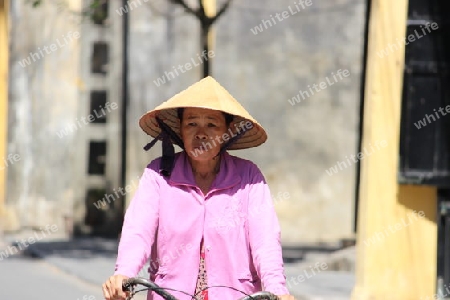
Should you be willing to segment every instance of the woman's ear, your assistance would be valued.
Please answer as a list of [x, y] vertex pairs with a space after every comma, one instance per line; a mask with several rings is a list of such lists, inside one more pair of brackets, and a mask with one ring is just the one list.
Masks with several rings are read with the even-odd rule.
[[229, 131], [234, 132], [235, 125], [234, 127], [235, 121], [231, 121], [228, 126], [227, 129], [227, 130], [231, 130]]

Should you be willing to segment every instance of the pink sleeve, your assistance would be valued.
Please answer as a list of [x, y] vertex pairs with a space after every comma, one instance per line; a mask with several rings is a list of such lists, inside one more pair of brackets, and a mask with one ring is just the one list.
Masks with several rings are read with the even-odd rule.
[[255, 165], [255, 170], [252, 175], [249, 197], [249, 238], [253, 261], [258, 274], [261, 279], [264, 290], [279, 295], [289, 294], [286, 284], [286, 279], [284, 273], [281, 244], [280, 240], [281, 236], [280, 228], [278, 220], [273, 204], [272, 198], [268, 187], [263, 176]]
[[136, 276], [140, 270], [147, 261], [151, 253], [151, 248], [154, 241], [158, 224], [159, 192], [159, 187], [155, 177], [156, 175], [155, 171], [149, 168], [146, 168], [143, 175], [140, 180], [139, 185], [132, 200], [125, 214], [118, 250], [118, 255], [116, 263], [114, 275], [120, 274], [130, 277]]

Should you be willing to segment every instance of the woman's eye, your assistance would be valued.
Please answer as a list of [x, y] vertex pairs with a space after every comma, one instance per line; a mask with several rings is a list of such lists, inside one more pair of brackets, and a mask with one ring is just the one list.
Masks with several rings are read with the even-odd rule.
[[196, 126], [196, 123], [192, 122], [188, 123], [188, 126]]
[[211, 123], [210, 124], [209, 122], [208, 127], [217, 127], [215, 124]]

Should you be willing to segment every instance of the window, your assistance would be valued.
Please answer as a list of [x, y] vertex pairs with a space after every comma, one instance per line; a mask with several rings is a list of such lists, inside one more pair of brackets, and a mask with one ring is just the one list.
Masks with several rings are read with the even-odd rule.
[[105, 141], [97, 142], [91, 141], [89, 145], [89, 160], [88, 173], [91, 175], [105, 175], [106, 155], [106, 143]]
[[108, 1], [106, 0], [100, 0], [98, 4], [94, 4], [93, 8], [92, 6], [92, 11], [91, 20], [94, 24], [99, 25], [105, 25], [106, 22], [108, 18]]
[[[448, 16], [450, 12], [450, 2], [446, 0], [432, 0], [428, 1], [410, 0], [409, 5], [408, 22], [406, 39], [404, 81], [402, 107], [400, 147], [400, 159], [399, 182], [406, 184], [427, 184], [441, 187], [450, 186], [450, 113], [446, 111], [447, 106], [450, 110], [450, 45], [449, 41], [450, 35]], [[400, 41], [399, 45], [403, 46], [403, 41]]]
[[91, 72], [95, 74], [101, 74], [105, 75], [107, 73], [109, 56], [108, 58], [109, 52], [108, 45], [104, 42], [97, 42], [93, 44], [93, 50], [91, 64]]
[[94, 121], [93, 119], [92, 123], [106, 123], [107, 121], [107, 116], [106, 112], [107, 110], [105, 108], [107, 100], [107, 95], [106, 91], [91, 91], [90, 98], [90, 114], [94, 116]]

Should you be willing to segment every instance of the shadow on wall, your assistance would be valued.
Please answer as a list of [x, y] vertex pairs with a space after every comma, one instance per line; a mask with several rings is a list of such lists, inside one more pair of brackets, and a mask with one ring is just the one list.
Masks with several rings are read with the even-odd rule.
[[109, 196], [104, 189], [92, 189], [87, 191], [85, 201], [85, 213], [83, 223], [79, 224], [74, 224], [73, 229], [73, 236], [75, 237], [92, 236], [112, 238], [117, 238], [121, 231], [123, 220], [123, 215], [121, 205], [124, 198], [113, 199], [113, 201], [101, 200], [107, 195]]

